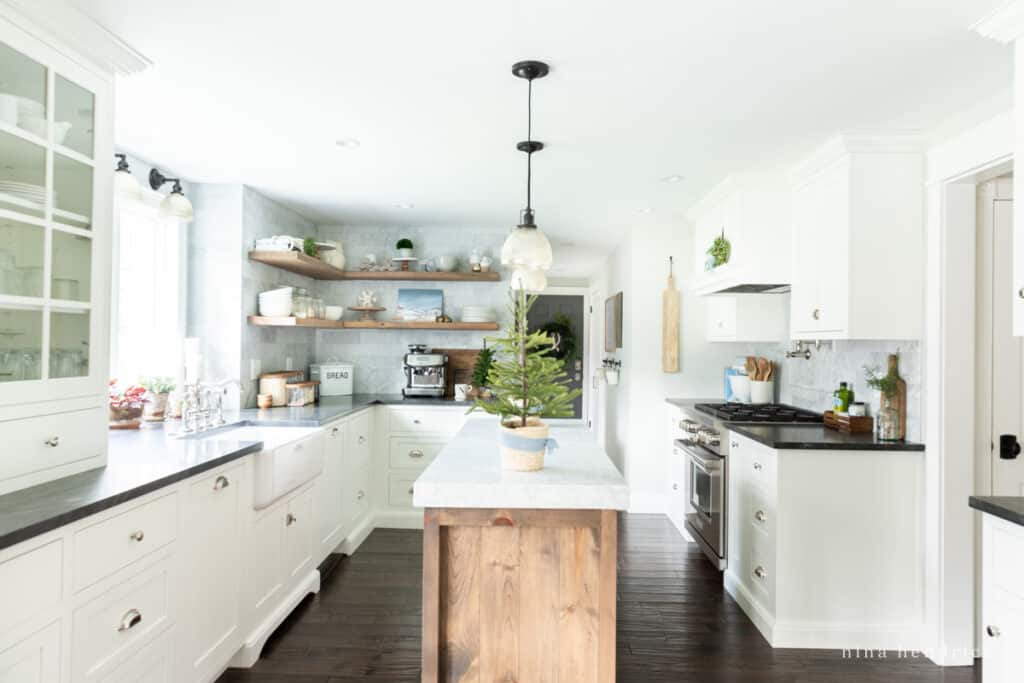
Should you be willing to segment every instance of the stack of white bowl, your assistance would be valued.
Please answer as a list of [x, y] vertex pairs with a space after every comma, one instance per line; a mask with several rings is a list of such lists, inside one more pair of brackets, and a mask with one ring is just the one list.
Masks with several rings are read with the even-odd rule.
[[492, 308], [487, 306], [480, 306], [468, 305], [463, 307], [462, 312], [462, 322], [473, 323], [495, 322], [495, 317], [494, 312]]
[[258, 299], [259, 315], [265, 317], [284, 317], [292, 315], [293, 305], [293, 287], [284, 287], [278, 289], [266, 291], [259, 294]]

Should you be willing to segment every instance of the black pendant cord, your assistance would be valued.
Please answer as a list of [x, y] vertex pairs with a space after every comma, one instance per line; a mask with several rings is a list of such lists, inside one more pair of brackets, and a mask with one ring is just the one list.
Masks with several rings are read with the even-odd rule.
[[[529, 214], [531, 211], [531, 198], [532, 176], [532, 148], [527, 153], [528, 162], [527, 177], [527, 196], [526, 209]], [[528, 144], [532, 142], [532, 78], [528, 80], [528, 131], [527, 140]]]

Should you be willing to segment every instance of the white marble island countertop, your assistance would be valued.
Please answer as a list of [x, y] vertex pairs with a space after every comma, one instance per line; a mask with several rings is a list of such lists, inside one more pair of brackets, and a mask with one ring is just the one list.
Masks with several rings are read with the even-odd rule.
[[499, 450], [497, 418], [492, 416], [470, 417], [460, 432], [439, 454], [415, 482], [413, 504], [422, 508], [595, 509], [626, 510], [629, 502], [628, 486], [620, 473], [590, 432], [581, 426], [552, 426], [550, 436], [558, 441], [558, 448], [546, 454], [544, 469], [537, 472], [515, 472], [502, 470]]

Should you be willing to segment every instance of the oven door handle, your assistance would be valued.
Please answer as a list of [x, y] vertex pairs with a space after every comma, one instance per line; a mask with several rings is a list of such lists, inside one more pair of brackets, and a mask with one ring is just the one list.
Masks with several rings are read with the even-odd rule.
[[692, 463], [705, 473], [710, 475], [713, 472], [721, 469], [721, 458], [715, 457], [705, 457], [691, 450], [686, 450]]

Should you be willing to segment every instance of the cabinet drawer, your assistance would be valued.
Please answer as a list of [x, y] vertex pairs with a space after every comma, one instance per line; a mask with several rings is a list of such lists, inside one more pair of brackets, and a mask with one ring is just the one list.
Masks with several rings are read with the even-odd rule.
[[738, 481], [750, 481], [761, 488], [770, 495], [774, 494], [776, 487], [777, 456], [775, 451], [752, 440], [734, 432], [730, 432], [730, 447], [728, 456], [730, 464], [729, 477], [734, 478]]
[[346, 483], [344, 487], [343, 514], [344, 518], [350, 525], [358, 521], [368, 512], [370, 504], [370, 467], [364, 467], [363, 469], [356, 471]]
[[755, 595], [770, 611], [774, 611], [775, 578], [774, 569], [774, 555], [773, 548], [766, 535], [754, 530], [749, 535], [747, 548], [748, 558], [745, 569], [748, 573], [744, 580], [752, 589]]
[[389, 440], [389, 464], [391, 468], [404, 469], [424, 469], [446, 445], [449, 440], [441, 438], [430, 439], [419, 437], [398, 437], [392, 436]]
[[47, 544], [0, 562], [0, 635], [23, 621], [60, 603], [62, 598], [63, 552], [63, 540], [57, 539]]
[[61, 663], [60, 641], [61, 637], [61, 623], [57, 621], [39, 631], [0, 651], [0, 683], [59, 683]]
[[72, 678], [76, 681], [96, 679], [124, 661], [142, 645], [170, 624], [168, 593], [169, 587], [169, 562], [162, 563], [99, 596], [74, 612], [72, 636]]
[[407, 475], [403, 474], [393, 473], [389, 475], [389, 505], [397, 507], [409, 508], [413, 508], [413, 486], [417, 477], [411, 474]]
[[159, 498], [78, 531], [74, 537], [73, 574], [75, 592], [90, 585], [175, 540], [177, 536], [178, 498], [176, 493]]
[[139, 651], [126, 662], [107, 675], [100, 679], [101, 683], [175, 683], [174, 673], [174, 642], [172, 630], [168, 630]]
[[749, 480], [741, 483], [737, 489], [739, 493], [735, 511], [739, 517], [735, 521], [740, 524], [749, 525], [752, 530], [764, 535], [770, 539], [774, 539], [775, 515], [775, 507], [770, 496], [753, 481]]
[[0, 430], [4, 435], [4, 457], [0, 459], [0, 482], [103, 455], [106, 451], [108, 434], [106, 428], [107, 418], [104, 407], [87, 409], [0, 423]]
[[388, 413], [388, 432], [421, 432], [454, 433], [458, 431], [464, 423], [465, 419], [464, 411], [460, 409], [416, 408], [411, 407], [407, 408], [389, 408]]

